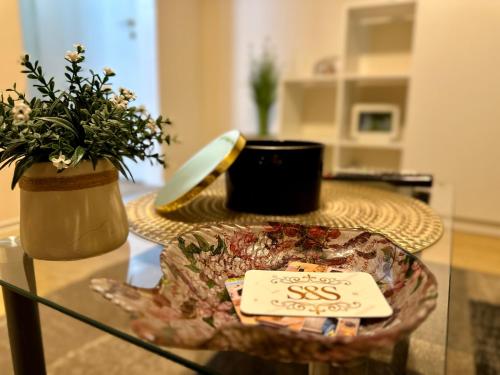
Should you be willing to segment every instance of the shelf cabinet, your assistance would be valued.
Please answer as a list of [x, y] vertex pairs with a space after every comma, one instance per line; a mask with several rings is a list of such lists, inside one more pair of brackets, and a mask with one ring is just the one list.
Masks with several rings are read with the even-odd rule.
[[382, 172], [398, 171], [401, 167], [401, 153], [399, 149], [364, 147], [352, 147], [346, 146], [339, 154], [339, 159], [336, 165], [336, 170], [364, 170]]
[[[416, 14], [416, 1], [408, 0], [372, 0], [358, 3], [347, 3], [343, 15], [344, 30], [340, 60], [341, 68], [336, 75], [326, 76], [298, 76], [285, 78], [280, 84], [279, 121], [279, 136], [283, 138], [308, 140], [322, 142], [328, 147], [325, 156], [325, 171], [330, 173], [341, 170], [351, 169], [385, 171], [399, 171], [404, 150], [404, 138], [408, 108], [408, 94], [411, 82], [411, 64], [413, 49], [413, 33]], [[362, 141], [351, 137], [351, 114], [354, 104], [385, 104], [398, 106], [400, 114], [399, 133], [395, 139], [381, 142]]]
[[306, 81], [288, 80], [283, 82], [281, 97], [283, 102], [281, 112], [281, 122], [286, 125], [281, 128], [281, 136], [291, 139], [303, 139], [319, 141], [332, 145], [335, 138], [336, 120], [336, 109], [337, 83], [334, 81]]
[[353, 80], [349, 79], [344, 81], [344, 101], [342, 117], [342, 127], [340, 135], [341, 139], [346, 140], [352, 140], [350, 133], [350, 129], [352, 121], [352, 110], [353, 105], [362, 103], [369, 104], [374, 103], [395, 105], [399, 110], [400, 114], [398, 127], [399, 131], [395, 141], [401, 140], [406, 118], [407, 106], [408, 80], [388, 80], [384, 81], [378, 80], [369, 80], [365, 79], [359, 80]]
[[347, 7], [347, 24], [345, 58], [345, 72], [350, 73], [364, 74], [397, 73], [409, 73], [411, 62], [415, 4], [411, 2], [396, 3], [392, 2], [387, 4], [378, 4]]

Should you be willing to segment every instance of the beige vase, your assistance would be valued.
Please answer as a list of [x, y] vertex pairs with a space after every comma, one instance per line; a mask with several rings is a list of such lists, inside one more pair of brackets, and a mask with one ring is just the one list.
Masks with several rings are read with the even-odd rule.
[[94, 171], [91, 162], [86, 161], [73, 168], [68, 168], [59, 174], [52, 163], [38, 163], [29, 168], [24, 174], [19, 183], [21, 194], [21, 217], [20, 221], [21, 243], [27, 254], [34, 258], [48, 260], [71, 260], [89, 257], [116, 249], [126, 241], [128, 234], [128, 223], [118, 184], [118, 173], [109, 161], [99, 161]]

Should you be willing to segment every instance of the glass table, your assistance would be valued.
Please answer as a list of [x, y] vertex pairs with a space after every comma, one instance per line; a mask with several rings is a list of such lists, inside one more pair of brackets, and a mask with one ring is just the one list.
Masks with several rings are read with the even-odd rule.
[[[107, 277], [125, 281], [136, 286], [149, 288], [155, 286], [161, 275], [159, 260], [161, 246], [130, 233], [126, 244], [114, 251], [97, 257], [75, 261], [53, 262], [33, 260], [24, 253], [16, 236], [0, 240], [0, 281], [3, 291], [14, 369], [16, 374], [45, 374], [45, 368], [38, 305], [40, 303], [126, 341], [199, 373], [219, 373], [224, 374], [239, 373], [246, 361], [262, 361], [261, 365], [276, 369], [269, 373], [306, 373], [313, 374], [344, 373], [396, 374], [401, 373], [424, 374], [445, 374], [446, 360], [449, 291], [450, 283], [451, 234], [453, 199], [450, 186], [437, 184], [432, 188], [430, 204], [442, 217], [445, 229], [440, 241], [418, 254], [438, 279], [439, 293], [437, 308], [419, 328], [407, 339], [403, 340], [392, 348], [375, 353], [349, 367], [334, 367], [323, 364], [283, 364], [266, 361], [240, 353], [226, 352], [191, 351], [190, 355], [141, 340], [131, 330], [127, 313], [107, 301], [89, 288], [90, 279], [96, 277]], [[57, 293], [46, 295], [37, 293], [37, 284], [46, 282], [47, 274], [77, 274], [88, 268], [95, 267], [97, 263], [97, 270], [91, 275], [84, 275], [84, 281], [70, 295]]]

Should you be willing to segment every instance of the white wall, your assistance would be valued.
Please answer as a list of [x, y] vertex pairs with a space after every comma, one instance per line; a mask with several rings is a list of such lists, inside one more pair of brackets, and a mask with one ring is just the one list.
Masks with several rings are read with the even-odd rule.
[[[14, 82], [18, 82], [18, 89], [25, 90], [25, 82], [24, 77], [20, 72], [20, 66], [18, 62], [23, 51], [18, 4], [16, 0], [2, 0], [0, 3], [0, 54], [2, 62], [0, 64], [0, 90], [4, 90], [12, 86]], [[19, 216], [19, 194], [18, 189], [11, 191], [10, 187], [13, 168], [0, 170], [0, 226], [15, 219]]]
[[[270, 46], [274, 53], [280, 69], [282, 77], [289, 75], [303, 75], [311, 74], [315, 61], [327, 56], [338, 55], [339, 50], [338, 37], [340, 30], [340, 22], [341, 1], [335, 0], [234, 0], [234, 50], [233, 54], [234, 64], [233, 92], [235, 100], [234, 104], [233, 125], [247, 134], [256, 134], [258, 125], [256, 114], [249, 87], [249, 76], [252, 57], [258, 57], [266, 44]], [[272, 131], [276, 131], [276, 115], [271, 126]]]
[[312, 1], [294, 0], [162, 0], [157, 2], [160, 92], [162, 113], [168, 114], [174, 122], [173, 131], [181, 138], [181, 143], [165, 149], [171, 166], [166, 173], [168, 177], [186, 160], [211, 139], [230, 128], [238, 128], [248, 134], [256, 133], [257, 123], [248, 85], [251, 56], [260, 53], [267, 39], [271, 47], [275, 47], [276, 56], [283, 75], [311, 73], [314, 62], [323, 57], [338, 54], [338, 36], [340, 12], [340, 3], [336, 0], [316, 0]]
[[341, 6], [339, 0], [317, 0], [311, 1], [293, 0], [162, 0], [157, 2], [160, 92], [161, 100], [161, 111], [172, 117], [174, 124], [173, 131], [181, 138], [181, 143], [165, 149], [171, 166], [166, 172], [167, 178], [187, 159], [210, 140], [227, 129], [238, 128], [248, 134], [256, 134], [257, 124], [254, 105], [251, 99], [248, 80], [252, 53], [259, 54], [267, 41], [274, 50], [283, 75], [311, 73], [314, 63], [320, 58], [338, 54], [338, 35]]
[[454, 183], [456, 192], [456, 217], [500, 223], [500, 46], [500, 2], [488, 0], [420, 0], [418, 5], [412, 83], [410, 94], [410, 108], [407, 131], [405, 135], [406, 144], [403, 164], [405, 168], [433, 172], [438, 180]]
[[166, 172], [167, 178], [185, 161], [204, 145], [219, 134], [231, 128], [231, 115], [232, 101], [231, 90], [232, 62], [231, 58], [232, 44], [232, 0], [158, 0], [157, 5], [160, 92], [160, 102], [161, 112], [170, 116], [174, 123], [173, 132], [179, 136], [181, 142], [165, 149], [170, 166]]

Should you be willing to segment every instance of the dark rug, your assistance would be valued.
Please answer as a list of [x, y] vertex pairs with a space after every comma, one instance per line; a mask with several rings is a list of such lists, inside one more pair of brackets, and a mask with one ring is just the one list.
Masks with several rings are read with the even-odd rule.
[[476, 329], [472, 329], [475, 351], [474, 355], [475, 361], [476, 374], [487, 375], [495, 375], [500, 374], [500, 306], [483, 302], [470, 300], [471, 324]]

